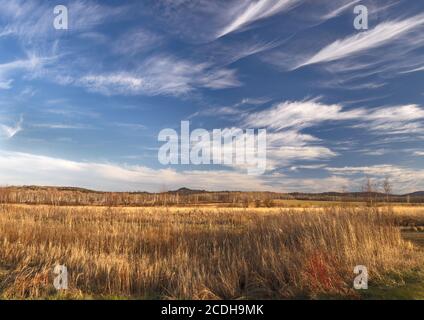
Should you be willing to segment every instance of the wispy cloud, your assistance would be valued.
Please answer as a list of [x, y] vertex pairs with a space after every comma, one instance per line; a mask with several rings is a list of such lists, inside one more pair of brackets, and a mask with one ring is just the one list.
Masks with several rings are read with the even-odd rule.
[[258, 20], [272, 16], [276, 14], [287, 10], [291, 8], [296, 4], [300, 2], [300, 0], [255, 0], [253, 1], [246, 1], [243, 6], [240, 6], [240, 9], [235, 12], [233, 19], [229, 24], [219, 31], [217, 37], [221, 37], [228, 34], [236, 31]]
[[309, 128], [323, 123], [327, 121], [347, 120], [358, 117], [362, 114], [363, 110], [346, 111], [342, 110], [342, 106], [336, 105], [326, 105], [321, 103], [316, 100], [309, 100], [297, 102], [285, 102], [277, 104], [270, 108], [257, 112], [245, 113], [242, 117], [242, 122], [244, 127], [255, 128], [264, 128], [268, 130], [268, 157], [275, 168], [289, 165], [300, 160], [323, 160], [332, 158], [339, 155], [326, 146], [322, 145], [323, 141], [316, 137], [302, 132], [303, 129]]
[[208, 107], [189, 116], [190, 119], [198, 116], [221, 117], [236, 116], [240, 119], [240, 115], [244, 115], [248, 113], [249, 109], [268, 103], [271, 100], [268, 98], [245, 98], [240, 101], [230, 106]]
[[13, 79], [9, 79], [7, 80], [0, 80], [0, 89], [7, 90], [11, 88], [12, 87]]
[[318, 164], [314, 165], [302, 165], [294, 166], [290, 168], [291, 171], [308, 170], [316, 170], [325, 168], [327, 166], [324, 164]]
[[362, 1], [363, 0], [354, 0], [350, 2], [341, 6], [336, 8], [330, 12], [327, 13], [321, 18], [325, 21], [334, 18], [338, 16], [344, 12], [348, 9], [352, 7], [353, 5], [358, 3]]
[[424, 71], [424, 66], [416, 68], [409, 70], [404, 71], [401, 73], [412, 73], [417, 72]]
[[215, 68], [209, 64], [205, 63], [197, 63], [187, 60], [178, 59], [168, 55], [160, 55], [151, 57], [144, 61], [137, 71], [133, 72], [122, 72], [103, 74], [97, 74], [85, 76], [78, 80], [77, 84], [87, 87], [90, 90], [108, 95], [119, 94], [135, 95], [139, 94], [154, 95], [160, 95], [162, 94], [179, 96], [190, 92], [196, 89], [206, 88], [211, 89], [220, 89], [236, 87], [242, 85], [237, 78], [235, 70], [226, 68]]
[[308, 59], [295, 67], [294, 69], [313, 64], [334, 61], [368, 50], [385, 45], [405, 34], [423, 25], [424, 23], [424, 15], [422, 14], [403, 20], [392, 21], [381, 23], [371, 30], [358, 33], [341, 40], [338, 40], [328, 45]]
[[365, 113], [364, 109], [359, 109], [348, 111], [343, 110], [343, 106], [335, 104], [333, 105], [328, 105], [321, 103], [316, 100], [307, 100], [303, 101], [285, 102], [274, 105], [273, 107], [257, 113], [253, 113], [247, 116], [245, 120], [246, 124], [250, 126], [273, 128], [274, 130], [291, 129], [295, 128], [297, 130], [316, 125], [326, 121], [348, 120], [362, 117]]
[[[60, 35], [55, 32], [53, 25], [53, 20], [54, 16], [53, 11], [55, 5], [50, 2], [37, 0], [0, 0], [0, 6], [2, 9], [0, 13], [0, 17], [3, 17], [7, 22], [4, 33], [8, 35], [14, 35], [18, 36], [20, 40], [26, 43], [33, 43], [41, 39]], [[86, 0], [78, 0], [66, 3], [71, 15], [70, 24], [70, 31], [81, 31], [89, 29], [99, 25], [107, 20], [110, 20], [117, 17], [121, 17], [130, 10], [128, 6], [113, 7]]]
[[28, 72], [30, 71], [34, 72], [36, 69], [41, 67], [45, 63], [45, 59], [39, 57], [33, 54], [29, 54], [29, 56], [25, 59], [21, 59], [1, 64], [0, 65], [0, 89], [11, 89], [14, 79], [9, 78], [14, 76], [16, 73], [24, 71]]
[[78, 130], [91, 128], [91, 127], [86, 125], [72, 124], [65, 124], [45, 123], [41, 123], [39, 124], [32, 124], [31, 126], [35, 128], [52, 129], [72, 130]]
[[252, 37], [252, 39], [245, 39], [242, 41], [232, 41], [232, 39], [227, 39], [223, 38], [212, 42], [205, 45], [196, 51], [196, 55], [200, 57], [207, 55], [214, 64], [223, 66], [227, 66], [246, 58], [258, 55], [261, 53], [271, 50], [282, 45], [285, 41], [277, 39], [262, 40]]
[[389, 106], [385, 106], [371, 109], [359, 108], [347, 110], [341, 105], [336, 104], [332, 105], [323, 104], [316, 99], [297, 102], [285, 102], [277, 104], [270, 108], [256, 113], [251, 113], [245, 117], [245, 122], [247, 126], [264, 127], [276, 130], [286, 130], [290, 129], [301, 130], [305, 128], [316, 126], [329, 121], [351, 121], [358, 122], [353, 126], [364, 128], [374, 132], [398, 134], [405, 133], [411, 133], [424, 130], [424, 125], [421, 123], [424, 118], [424, 108], [417, 105]]
[[243, 127], [264, 128], [268, 130], [268, 156], [270, 164], [276, 169], [303, 160], [323, 160], [330, 159], [340, 154], [328, 147], [328, 141], [324, 141], [317, 137], [303, 132], [306, 129], [312, 129], [325, 124], [339, 122], [350, 128], [366, 129], [369, 134], [386, 136], [391, 135], [412, 134], [424, 131], [423, 121], [424, 117], [424, 109], [416, 105], [395, 106], [370, 109], [360, 108], [347, 110], [341, 105], [330, 105], [322, 103], [316, 99], [310, 100], [278, 103], [267, 109], [257, 112], [246, 112], [241, 115]]
[[403, 166], [387, 164], [383, 164], [379, 165], [350, 167], [349, 166], [343, 167], [330, 167], [326, 169], [334, 175], [352, 177], [356, 176], [356, 183], [359, 187], [363, 181], [363, 177], [366, 175], [370, 177], [375, 178], [377, 182], [382, 182], [382, 180], [388, 177], [394, 185], [396, 192], [411, 192], [419, 190], [424, 190], [424, 170], [409, 168]]
[[115, 40], [112, 41], [112, 43], [106, 43], [111, 47], [113, 52], [117, 54], [122, 55], [133, 56], [138, 54], [143, 53], [153, 48], [157, 48], [161, 44], [163, 40], [161, 36], [148, 30], [144, 28], [136, 28], [128, 31], [121, 35]]
[[10, 139], [12, 138], [24, 128], [22, 128], [23, 122], [23, 117], [21, 116], [19, 121], [13, 126], [9, 126], [2, 124], [0, 124], [0, 131], [5, 138]]
[[209, 43], [218, 39], [222, 39], [227, 35], [248, 29], [254, 29], [255, 24], [278, 15], [283, 14], [306, 2], [305, 0], [238, 0], [230, 1], [220, 0], [216, 1], [200, 0], [193, 1], [181, 0], [177, 1], [163, 0], [157, 0], [157, 4], [151, 13], [163, 24], [168, 26], [169, 32], [190, 43]]
[[424, 134], [424, 109], [417, 105], [406, 105], [402, 106], [385, 107], [369, 110], [363, 119], [363, 123], [356, 125], [359, 127], [365, 127], [372, 131], [379, 133], [392, 134], [408, 134], [420, 132]]

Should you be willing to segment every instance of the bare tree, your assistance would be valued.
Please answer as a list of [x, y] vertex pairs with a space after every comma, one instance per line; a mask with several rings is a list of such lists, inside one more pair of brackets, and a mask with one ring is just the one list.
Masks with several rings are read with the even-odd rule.
[[386, 202], [389, 202], [390, 200], [390, 196], [392, 192], [392, 185], [389, 178], [387, 176], [383, 182], [383, 189], [386, 196]]
[[372, 206], [374, 201], [373, 197], [375, 190], [375, 185], [372, 180], [368, 175], [362, 188], [362, 192], [365, 193], [367, 204], [370, 206]]

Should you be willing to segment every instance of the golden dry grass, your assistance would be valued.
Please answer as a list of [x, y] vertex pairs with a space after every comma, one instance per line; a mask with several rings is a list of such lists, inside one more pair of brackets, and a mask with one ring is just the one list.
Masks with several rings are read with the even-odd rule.
[[373, 283], [389, 283], [393, 274], [401, 275], [423, 264], [422, 255], [411, 243], [403, 240], [399, 228], [394, 225], [395, 216], [384, 209], [366, 208], [287, 209], [195, 208], [127, 208], [2, 205], [0, 211], [0, 294], [5, 298], [47, 298], [56, 294], [53, 284], [53, 269], [56, 264], [64, 264], [68, 268], [70, 289], [65, 297], [84, 298], [89, 296], [174, 299], [232, 299], [253, 298], [270, 299], [326, 297], [330, 296], [355, 298], [359, 295], [352, 287], [354, 265], [367, 265]]

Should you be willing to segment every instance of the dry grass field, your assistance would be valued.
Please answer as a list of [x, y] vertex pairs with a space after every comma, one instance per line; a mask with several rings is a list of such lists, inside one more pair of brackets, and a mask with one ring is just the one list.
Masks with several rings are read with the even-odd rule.
[[[354, 265], [366, 265], [370, 275], [370, 295], [373, 288], [400, 288], [412, 276], [420, 282], [424, 261], [421, 247], [403, 238], [400, 226], [419, 234], [424, 222], [424, 207], [369, 208], [336, 206], [321, 208], [181, 208], [151, 207], [147, 208], [107, 207], [84, 207], [7, 205], [3, 203], [0, 207], [0, 297], [7, 299], [58, 299], [116, 298], [141, 299], [247, 299], [340, 298], [355, 299], [365, 297], [362, 293], [353, 289]], [[53, 269], [56, 264], [66, 265], [69, 273], [69, 291], [58, 293], [53, 286]]]

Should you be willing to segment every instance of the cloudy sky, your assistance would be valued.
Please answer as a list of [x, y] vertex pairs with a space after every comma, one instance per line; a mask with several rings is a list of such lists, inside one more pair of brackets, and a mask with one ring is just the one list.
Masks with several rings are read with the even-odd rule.
[[[219, 190], [323, 191], [359, 190], [366, 175], [379, 180], [390, 177], [397, 193], [424, 190], [424, 2], [407, 0], [211, 0], [73, 1], [0, 0], [0, 185], [55, 185], [78, 186], [104, 190], [139, 190], [156, 191], [184, 187]], [[249, 176], [244, 168], [233, 166], [161, 165], [158, 160], [158, 133], [165, 128], [179, 129], [182, 120], [189, 120], [191, 128], [217, 129], [234, 128], [268, 129], [268, 169], [264, 175]], [[58, 4], [67, 5], [69, 12], [69, 30], [55, 30], [53, 8]], [[354, 29], [354, 7], [361, 4], [369, 10], [369, 30]]]

